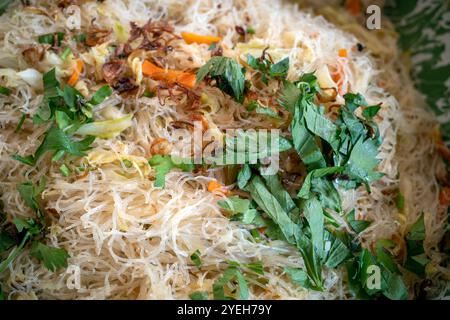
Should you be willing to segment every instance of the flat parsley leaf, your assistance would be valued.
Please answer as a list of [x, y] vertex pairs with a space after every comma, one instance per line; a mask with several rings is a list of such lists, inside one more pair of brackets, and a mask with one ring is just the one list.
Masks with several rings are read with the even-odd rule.
[[68, 264], [67, 260], [71, 256], [63, 249], [56, 248], [48, 246], [40, 242], [34, 241], [30, 251], [30, 255], [34, 257], [43, 262], [44, 266], [49, 270], [53, 272], [60, 268], [66, 268]]

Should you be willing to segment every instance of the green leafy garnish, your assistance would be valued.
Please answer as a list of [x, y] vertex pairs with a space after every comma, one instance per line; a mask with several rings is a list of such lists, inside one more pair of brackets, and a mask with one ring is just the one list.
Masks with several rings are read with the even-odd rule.
[[[0, 15], [1, 15], [5, 12], [7, 8], [14, 0], [1, 0], [0, 3]], [[1, 291], [1, 286], [0, 288], [0, 293]]]
[[405, 204], [405, 199], [403, 195], [399, 192], [399, 193], [396, 198], [395, 201], [397, 209], [401, 212], [403, 212]]
[[[37, 186], [29, 182], [25, 182], [18, 185], [17, 190], [25, 202], [36, 214], [36, 219], [31, 218], [24, 220], [17, 218], [14, 219], [11, 226], [4, 228], [4, 225], [0, 225], [0, 255], [9, 250], [10, 251], [6, 259], [0, 262], [0, 273], [6, 270], [11, 263], [30, 245], [30, 249], [29, 254], [42, 262], [47, 269], [53, 272], [60, 268], [67, 267], [67, 260], [70, 256], [65, 250], [48, 246], [43, 243], [45, 233], [47, 229], [40, 203], [38, 198], [46, 186], [44, 177]], [[11, 229], [14, 225], [20, 237], [12, 237], [6, 230]]]
[[178, 168], [186, 172], [194, 170], [194, 165], [191, 163], [180, 163], [178, 164], [173, 161], [171, 155], [155, 155], [148, 161], [150, 166], [155, 169], [156, 173], [156, 179], [154, 185], [156, 187], [164, 187], [165, 183], [165, 175], [173, 169]]
[[207, 63], [198, 70], [196, 78], [197, 85], [206, 77], [216, 81], [216, 85], [224, 92], [234, 97], [237, 102], [242, 102], [244, 97], [244, 84], [245, 80], [244, 75], [245, 70], [233, 59], [221, 56], [214, 56]]
[[66, 177], [68, 177], [70, 174], [70, 169], [66, 166], [68, 165], [62, 164], [59, 169], [60, 169], [61, 174]]
[[62, 60], [66, 60], [72, 52], [71, 48], [70, 47], [66, 47], [60, 57], [61, 57]]
[[16, 133], [20, 132], [20, 131], [22, 128], [24, 122], [26, 118], [26, 114], [24, 113], [22, 113], [21, 117], [14, 132]]
[[[46, 133], [42, 142], [33, 155], [24, 156], [14, 155], [13, 158], [23, 163], [31, 166], [35, 165], [42, 156], [48, 152], [53, 152], [53, 156], [52, 161], [59, 161], [65, 154], [69, 154], [80, 157], [85, 155], [85, 151], [89, 150], [91, 145], [94, 141], [96, 136], [105, 138], [112, 137], [116, 135], [131, 125], [131, 116], [120, 119], [106, 121], [94, 122], [92, 111], [94, 106], [104, 101], [112, 92], [111, 88], [107, 85], [100, 88], [92, 97], [88, 102], [81, 93], [71, 86], [65, 85], [62, 90], [56, 76], [56, 71], [53, 69], [43, 75], [44, 93], [44, 101], [32, 121], [36, 124], [52, 122], [57, 126], [51, 126]], [[74, 133], [87, 136], [85, 139], [81, 140], [73, 138]]]
[[74, 35], [73, 38], [76, 42], [81, 43], [87, 42], [86, 41], [86, 34], [84, 33], [79, 33], [81, 34]]
[[208, 292], [206, 291], [198, 291], [191, 293], [189, 296], [191, 300], [208, 300]]
[[1, 86], [0, 87], [0, 94], [2, 94], [8, 96], [10, 95], [12, 91], [8, 88]]
[[202, 264], [202, 262], [200, 258], [200, 254], [201, 254], [199, 250], [197, 250], [193, 252], [190, 256], [191, 261], [198, 267], [200, 267]]
[[244, 276], [237, 266], [229, 266], [225, 271], [222, 277], [213, 284], [213, 295], [215, 300], [231, 300], [235, 297], [227, 296], [225, 294], [225, 287], [232, 283], [236, 281], [238, 289], [238, 295], [237, 297], [241, 300], [247, 300], [249, 296], [248, 286]]
[[260, 72], [262, 77], [261, 79], [263, 83], [267, 84], [269, 78], [282, 78], [282, 79], [286, 78], [289, 68], [289, 57], [287, 57], [274, 64], [269, 59], [265, 57], [266, 53], [265, 50], [260, 58], [256, 58], [249, 54], [247, 56], [247, 62], [250, 67], [255, 70]]
[[[65, 33], [63, 32], [56, 32], [58, 33], [48, 34], [42, 35], [38, 37], [38, 42], [42, 44], [48, 44], [54, 46], [54, 45], [59, 46], [60, 46], [63, 39], [64, 39]], [[56, 43], [55, 45], [55, 41], [56, 39]]]
[[67, 259], [71, 256], [63, 249], [56, 248], [50, 247], [42, 243], [38, 242], [33, 242], [33, 244], [30, 251], [30, 255], [34, 257], [43, 262], [44, 266], [49, 270], [53, 272], [60, 268], [67, 268]]

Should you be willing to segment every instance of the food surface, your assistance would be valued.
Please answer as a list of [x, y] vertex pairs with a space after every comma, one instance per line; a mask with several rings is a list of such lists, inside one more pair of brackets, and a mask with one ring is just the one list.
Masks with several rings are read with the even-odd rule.
[[[324, 6], [317, 9], [285, 1], [148, 1], [126, 0], [84, 1], [32, 1], [12, 3], [0, 17], [0, 297], [7, 299], [267, 299], [443, 298], [448, 290], [449, 268], [443, 243], [448, 227], [449, 183], [443, 158], [450, 153], [442, 142], [439, 125], [414, 87], [402, 53], [397, 49], [397, 36], [390, 22], [383, 17], [381, 30], [370, 31], [362, 26], [357, 8]], [[241, 161], [231, 157], [223, 160], [234, 146]], [[381, 277], [373, 277], [373, 266], [377, 267]], [[223, 159], [216, 151], [225, 148]], [[269, 140], [262, 133], [274, 134]]]

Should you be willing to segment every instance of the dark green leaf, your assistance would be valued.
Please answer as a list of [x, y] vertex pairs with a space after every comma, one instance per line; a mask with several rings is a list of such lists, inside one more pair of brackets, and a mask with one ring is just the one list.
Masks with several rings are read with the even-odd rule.
[[373, 171], [380, 161], [380, 160], [376, 158], [378, 152], [376, 144], [372, 140], [368, 140], [364, 141], [360, 139], [353, 148], [351, 152], [350, 157], [348, 161], [348, 166], [346, 172], [351, 178], [359, 182], [364, 183], [369, 183], [380, 178], [383, 174]]
[[105, 85], [100, 88], [100, 89], [96, 91], [89, 102], [90, 104], [94, 105], [94, 106], [99, 104], [104, 101], [107, 97], [111, 95], [113, 91], [112, 90], [109, 86], [110, 85]]
[[351, 257], [351, 252], [343, 242], [338, 238], [333, 235], [329, 232], [325, 230], [325, 250], [324, 263], [326, 267], [331, 268], [335, 268], [339, 266], [343, 263], [349, 258]]
[[289, 57], [287, 57], [274, 64], [270, 67], [270, 73], [269, 71], [270, 76], [275, 77], [286, 78], [289, 68]]
[[198, 291], [191, 293], [189, 296], [191, 300], [208, 300], [208, 292], [204, 291]]
[[426, 232], [425, 228], [424, 219], [424, 215], [423, 212], [420, 216], [410, 229], [408, 233], [407, 238], [409, 240], [415, 240], [424, 241]]
[[377, 115], [378, 112], [381, 108], [381, 106], [377, 105], [373, 106], [371, 106], [364, 108], [364, 110], [362, 112], [363, 117], [364, 117], [368, 120], [370, 120]]
[[9, 89], [5, 87], [1, 86], [0, 87], [0, 94], [2, 94], [8, 96], [10, 95], [12, 91]]
[[68, 264], [67, 260], [70, 257], [66, 250], [52, 247], [50, 247], [40, 242], [34, 241], [30, 251], [30, 255], [42, 262], [47, 269], [53, 272], [60, 268], [66, 268]]
[[285, 267], [284, 270], [288, 275], [292, 282], [304, 288], [308, 289], [312, 289], [314, 287], [313, 286], [310, 281], [308, 275], [304, 270], [296, 268]]
[[239, 189], [244, 189], [244, 188], [250, 179], [252, 174], [250, 166], [248, 164], [244, 164], [242, 168], [239, 172], [237, 178], [237, 184]]
[[338, 152], [339, 145], [338, 132], [338, 127], [324, 115], [320, 113], [318, 109], [314, 106], [310, 104], [305, 104], [304, 117], [307, 129], [315, 135], [320, 137], [324, 140], [328, 142], [335, 152]]
[[405, 202], [404, 196], [399, 192], [399, 193], [396, 198], [395, 201], [397, 209], [401, 212], [403, 212], [404, 208]]
[[250, 193], [253, 199], [258, 205], [280, 228], [283, 234], [290, 243], [295, 243], [295, 238], [300, 232], [299, 228], [289, 217], [275, 197], [271, 194], [260, 177], [254, 175], [247, 185], [245, 189]]
[[202, 262], [200, 258], [200, 254], [201, 254], [199, 250], [197, 250], [191, 254], [190, 257], [191, 261], [199, 268], [202, 264]]
[[225, 292], [224, 287], [230, 282], [235, 279], [237, 282], [239, 290], [239, 299], [244, 300], [248, 299], [249, 291], [248, 293], [248, 288], [247, 284], [243, 275], [236, 266], [229, 266], [225, 271], [222, 277], [213, 284], [213, 295], [215, 300], [229, 300], [230, 297], [225, 296]]
[[23, 157], [18, 155], [13, 155], [12, 157], [13, 159], [23, 163], [27, 165], [33, 166], [35, 163], [34, 157], [30, 155], [30, 156]]
[[242, 213], [246, 212], [249, 208], [250, 204], [250, 202], [248, 199], [244, 199], [240, 198], [237, 196], [234, 196], [221, 200], [218, 201], [217, 204], [224, 209], [230, 211], [234, 213]]
[[367, 106], [367, 103], [363, 96], [360, 94], [348, 93], [344, 95], [344, 98], [346, 102], [346, 106], [348, 107], [351, 112], [353, 112], [358, 108], [361, 106]]
[[[61, 32], [56, 32], [58, 33], [48, 34], [42, 35], [38, 37], [38, 42], [42, 44], [48, 44], [52, 46], [57, 45], [55, 46], [60, 46], [63, 39], [64, 39], [65, 33]], [[55, 38], [57, 41], [56, 45], [55, 43]]]
[[287, 191], [282, 184], [277, 174], [273, 175], [262, 175], [265, 181], [267, 187], [269, 191], [276, 199], [280, 204], [285, 212], [289, 213], [295, 209], [296, 205]]
[[156, 179], [154, 185], [156, 187], [164, 187], [165, 183], [165, 175], [173, 169], [178, 168], [184, 171], [192, 171], [194, 167], [191, 163], [183, 163], [182, 161], [178, 161], [181, 163], [175, 163], [170, 155], [155, 155], [148, 161], [151, 167], [155, 168], [156, 174]]
[[216, 80], [217, 86], [226, 93], [234, 97], [236, 101], [241, 102], [243, 101], [244, 85], [245, 79], [242, 67], [234, 60], [230, 58], [221, 56], [214, 56], [207, 63], [198, 70], [197, 75], [197, 84], [201, 82], [207, 75], [212, 79]]
[[85, 155], [85, 151], [88, 150], [95, 139], [95, 137], [88, 137], [83, 140], [79, 141], [74, 141], [59, 128], [51, 128], [47, 133], [42, 143], [38, 148], [34, 156], [35, 162], [48, 151], [58, 151], [63, 150], [68, 153], [77, 156], [81, 157]]
[[74, 35], [73, 38], [76, 42], [82, 43], [86, 41], [86, 35], [85, 33], [81, 33], [81, 34]]
[[314, 179], [318, 179], [326, 176], [329, 175], [342, 172], [344, 169], [344, 167], [328, 167], [326, 168], [316, 169], [309, 172], [305, 179], [301, 189], [300, 190], [297, 196], [304, 199], [308, 199], [312, 196], [311, 192], [312, 182]]
[[[0, 15], [1, 15], [5, 12], [7, 8], [14, 0], [1, 0], [0, 3]], [[1, 288], [0, 286], [0, 290], [1, 292]]]
[[261, 262], [256, 262], [252, 263], [249, 263], [244, 265], [244, 267], [260, 275], [264, 275], [264, 268]]
[[321, 258], [323, 256], [324, 242], [324, 216], [322, 207], [320, 203], [316, 197], [312, 197], [304, 201], [303, 208], [305, 216], [308, 222], [311, 234], [311, 241], [313, 245], [315, 250]]
[[56, 69], [54, 68], [49, 71], [43, 75], [44, 93], [44, 98], [48, 100], [52, 98], [58, 97], [59, 95], [58, 88], [59, 90], [59, 83], [56, 78]]
[[247, 26], [246, 33], [249, 34], [255, 34], [255, 31], [253, 27], [249, 26]]
[[12, 237], [5, 232], [0, 232], [0, 255], [4, 252], [8, 250], [14, 245], [16, 244], [16, 243]]
[[21, 117], [17, 126], [14, 132], [17, 133], [20, 131], [21, 131], [23, 124], [26, 118], [26, 114], [24, 113], [22, 113]]
[[362, 220], [356, 220], [355, 215], [355, 211], [354, 209], [347, 213], [345, 217], [348, 224], [349, 224], [353, 231], [354, 231], [358, 234], [365, 230], [366, 228], [370, 226], [371, 222], [370, 221]]

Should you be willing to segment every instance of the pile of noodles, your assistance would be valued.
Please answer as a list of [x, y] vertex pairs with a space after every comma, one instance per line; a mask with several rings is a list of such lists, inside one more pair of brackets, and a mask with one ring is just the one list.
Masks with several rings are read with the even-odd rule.
[[[436, 121], [428, 113], [422, 98], [414, 89], [396, 46], [396, 35], [386, 20], [382, 30], [371, 32], [360, 26], [353, 17], [330, 7], [322, 7], [315, 16], [312, 11], [300, 11], [296, 5], [279, 1], [237, 0], [210, 1], [127, 0], [85, 1], [62, 9], [53, 1], [31, 0], [28, 9], [16, 3], [0, 18], [0, 85], [14, 89], [12, 95], [0, 97], [0, 195], [9, 219], [30, 217], [34, 215], [15, 190], [18, 183], [29, 180], [37, 183], [42, 176], [47, 176], [48, 184], [41, 198], [51, 220], [48, 244], [66, 249], [70, 253], [69, 268], [52, 273], [25, 252], [18, 257], [0, 279], [9, 298], [74, 299], [182, 299], [197, 290], [209, 290], [228, 265], [224, 261], [234, 260], [244, 263], [262, 261], [265, 276], [250, 283], [250, 299], [349, 298], [345, 269], [324, 271], [326, 291], [320, 292], [303, 290], [289, 280], [283, 272], [283, 266], [298, 267], [304, 264], [298, 252], [281, 241], [255, 242], [246, 227], [230, 220], [217, 204], [218, 196], [207, 191], [208, 181], [225, 177], [221, 166], [203, 172], [191, 173], [174, 170], [167, 174], [165, 188], [153, 187], [154, 169], [147, 164], [151, 143], [160, 137], [172, 141], [173, 121], [186, 121], [191, 114], [182, 101], [134, 96], [113, 95], [95, 109], [96, 117], [102, 118], [104, 110], [133, 115], [133, 126], [114, 139], [97, 139], [86, 157], [72, 160], [74, 165], [84, 164], [89, 167], [85, 174], [64, 177], [47, 155], [34, 168], [10, 159], [13, 154], [33, 154], [47, 128], [33, 125], [31, 119], [43, 99], [42, 84], [33, 82], [19, 72], [31, 68], [42, 74], [55, 66], [59, 79], [66, 79], [73, 70], [73, 59], [63, 60], [49, 50], [42, 61], [35, 65], [28, 65], [21, 54], [23, 48], [36, 43], [39, 35], [65, 30], [69, 35], [88, 29], [94, 19], [97, 27], [114, 30], [108, 43], [116, 43], [118, 25], [129, 31], [131, 21], [143, 26], [149, 19], [169, 21], [175, 28], [175, 34], [184, 31], [221, 36], [224, 55], [239, 59], [249, 52], [257, 56], [267, 45], [274, 60], [289, 56], [290, 64], [288, 79], [295, 80], [303, 73], [315, 71], [322, 85], [336, 86], [327, 70], [340, 68], [344, 71], [343, 89], [363, 94], [370, 104], [383, 103], [377, 119], [383, 139], [379, 154], [379, 170], [386, 175], [371, 185], [371, 195], [363, 188], [347, 191], [340, 190], [345, 212], [355, 207], [358, 217], [375, 221], [360, 237], [365, 247], [380, 238], [403, 239], [405, 231], [424, 211], [426, 230], [425, 250], [432, 259], [431, 265], [436, 278], [445, 271], [438, 266], [441, 257], [436, 247], [444, 232], [445, 214], [438, 204], [438, 177], [444, 167], [434, 150]], [[214, 107], [205, 104], [199, 107], [211, 127], [220, 131], [229, 128], [271, 128], [274, 124], [264, 116], [249, 116], [245, 109], [215, 88], [208, 87], [204, 90], [215, 100]], [[207, 45], [187, 44], [179, 40], [172, 42], [173, 50], [163, 59], [167, 67], [180, 70], [198, 68], [207, 62], [211, 53]], [[101, 67], [107, 58], [107, 43], [78, 53], [85, 64], [85, 71], [76, 86], [83, 94], [90, 95], [101, 86]], [[127, 60], [135, 72], [137, 82], [148, 85], [139, 68], [142, 56]], [[244, 43], [234, 26], [252, 26], [256, 33]], [[399, 189], [405, 198], [405, 210], [401, 214], [394, 203]], [[196, 250], [200, 250], [203, 267], [198, 269], [188, 257]], [[23, 112], [28, 115], [21, 132], [14, 132]], [[349, 52], [349, 59], [340, 58], [337, 53], [341, 48]], [[270, 92], [275, 87], [258, 88], [260, 97]], [[361, 52], [353, 49], [359, 41], [368, 48]], [[123, 158], [134, 164], [129, 168], [123, 165]]]

